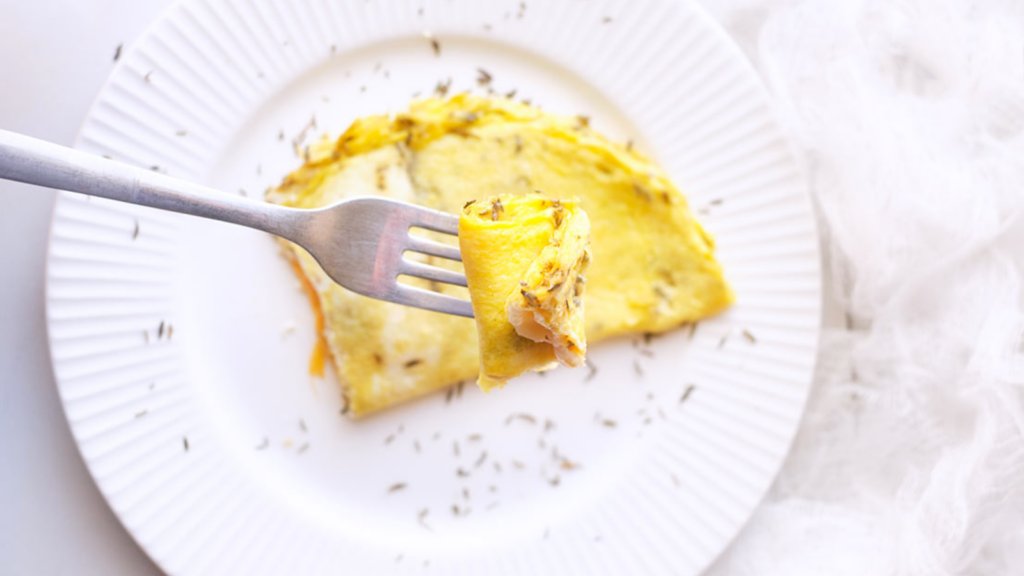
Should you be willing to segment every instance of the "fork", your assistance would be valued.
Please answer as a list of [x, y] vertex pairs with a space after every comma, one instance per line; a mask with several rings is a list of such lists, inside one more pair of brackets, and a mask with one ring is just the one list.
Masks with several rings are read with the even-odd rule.
[[0, 130], [0, 178], [89, 195], [236, 224], [260, 230], [288, 240], [307, 250], [334, 281], [353, 292], [376, 299], [464, 317], [473, 317], [470, 301], [400, 283], [397, 277], [404, 275], [460, 286], [467, 286], [464, 274], [406, 259], [405, 252], [415, 252], [461, 262], [459, 248], [412, 235], [409, 230], [415, 227], [457, 236], [458, 216], [391, 199], [372, 197], [347, 199], [323, 208], [307, 210], [279, 206], [242, 197], [8, 131]]

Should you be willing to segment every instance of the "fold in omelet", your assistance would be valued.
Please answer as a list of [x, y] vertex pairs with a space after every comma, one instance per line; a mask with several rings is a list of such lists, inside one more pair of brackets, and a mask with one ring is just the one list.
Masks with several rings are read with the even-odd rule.
[[[590, 342], [623, 334], [664, 331], [717, 313], [732, 303], [733, 295], [713, 254], [713, 241], [693, 217], [684, 198], [661, 169], [629, 147], [613, 143], [593, 131], [583, 118], [550, 114], [511, 100], [461, 94], [446, 100], [430, 98], [413, 102], [408, 111], [391, 116], [372, 116], [356, 120], [340, 138], [311, 147], [307, 162], [267, 196], [270, 202], [301, 208], [321, 207], [351, 196], [380, 194], [459, 214], [467, 201], [499, 196], [519, 196], [543, 189], [552, 198], [576, 198], [590, 219], [592, 261], [586, 274], [585, 339]], [[337, 373], [349, 411], [357, 417], [477, 376], [480, 362], [475, 321], [368, 299], [335, 285], [303, 250], [287, 245], [286, 252], [309, 285], [323, 321], [322, 340]], [[467, 299], [463, 287], [417, 284]], [[422, 257], [435, 265], [459, 269], [457, 263]], [[434, 239], [450, 242], [454, 239], [440, 235]]]
[[527, 371], [545, 370], [559, 363], [573, 368], [584, 364], [586, 349], [584, 322], [584, 272], [589, 263], [590, 222], [576, 200], [551, 199], [538, 194], [520, 196], [504, 195], [479, 202], [471, 201], [463, 208], [458, 229], [460, 248], [479, 336], [481, 362], [478, 384], [486, 392]]

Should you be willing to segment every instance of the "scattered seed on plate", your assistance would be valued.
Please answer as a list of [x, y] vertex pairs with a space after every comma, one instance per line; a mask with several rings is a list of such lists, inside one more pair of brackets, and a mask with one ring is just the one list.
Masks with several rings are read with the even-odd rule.
[[470, 476], [470, 472], [469, 472], [464, 469], [460, 467], [459, 466], [456, 471], [457, 476], [462, 477], [466, 477]]
[[616, 421], [609, 419], [605, 419], [603, 420], [602, 420], [601, 424], [606, 427], [613, 428], [617, 426], [617, 425]]
[[138, 238], [140, 231], [140, 223], [137, 217], [134, 221], [134, 228], [132, 236], [132, 240], [134, 240]]
[[420, 454], [421, 450], [421, 446], [419, 440], [417, 439], [418, 440], [414, 440], [413, 444], [415, 452]]
[[756, 344], [757, 340], [754, 336], [749, 330], [745, 329], [744, 329], [742, 333], [743, 337], [747, 339], [750, 344]]
[[453, 441], [453, 452], [456, 457], [460, 456], [460, 450], [459, 445], [457, 441]]
[[588, 369], [588, 372], [583, 381], [585, 383], [590, 381], [597, 375], [598, 369], [595, 365], [588, 360], [586, 360], [585, 363]]
[[151, 77], [153, 73], [153, 71], [148, 71], [144, 76], [144, 80], [147, 84], [151, 83]]
[[689, 397], [695, 388], [694, 384], [688, 384], [683, 393], [679, 401], [680, 404], [684, 403]]
[[536, 418], [530, 414], [522, 413], [513, 413], [506, 418], [505, 424], [507, 425], [511, 424], [515, 420], [522, 420], [532, 424], [536, 424]]
[[494, 468], [497, 473], [501, 473], [502, 472], [502, 468], [499, 462], [495, 460], [493, 463]]
[[417, 515], [417, 519], [418, 523], [426, 529], [430, 531], [430, 527], [424, 522], [429, 513], [429, 508], [424, 508], [419, 511]]
[[439, 41], [428, 31], [424, 31], [423, 36], [429, 41], [435, 56], [439, 57], [441, 54], [441, 45]]
[[525, 468], [525, 464], [520, 461], [516, 460], [513, 460], [512, 463], [514, 467], [521, 470]]
[[302, 454], [308, 450], [310, 446], [310, 442], [306, 442], [298, 448], [297, 453], [301, 455]]
[[190, 449], [189, 441], [188, 441], [187, 437], [183, 437], [183, 446], [185, 451], [188, 452]]
[[606, 16], [602, 19], [602, 23], [607, 24], [612, 22], [612, 18], [607, 16]]
[[308, 432], [308, 428], [304, 420], [304, 419], [301, 418], [298, 420], [299, 426], [302, 432]]
[[438, 81], [435, 87], [435, 93], [440, 97], [444, 97], [448, 92], [451, 86], [452, 82], [452, 78], [450, 77], [443, 81]]
[[474, 466], [478, 468], [483, 465], [486, 460], [488, 455], [487, 451], [483, 451], [475, 463]]
[[144, 409], [144, 410], [137, 412], [134, 416], [136, 419], [141, 418], [147, 415], [148, 414], [148, 410]]
[[162, 338], [165, 330], [165, 321], [161, 320], [161, 321], [158, 327], [157, 334], [158, 339]]
[[390, 434], [392, 435], [388, 435], [385, 439], [383, 444], [388, 445], [395, 439], [395, 434]]
[[259, 451], [263, 450], [269, 447], [270, 443], [270, 442], [268, 437], [264, 437], [262, 443], [254, 448], [258, 451]]
[[638, 361], [634, 359], [633, 364], [634, 371], [637, 377], [643, 377], [643, 371]]
[[180, 130], [176, 131], [176, 136], [180, 137], [184, 137], [188, 135], [188, 132], [185, 130]]
[[396, 483], [392, 485], [387, 489], [388, 493], [393, 493], [404, 489], [407, 487], [407, 483], [401, 482], [400, 483]]
[[122, 52], [123, 47], [123, 43], [117, 45], [113, 59], [114, 62], [116, 62], [120, 59]]

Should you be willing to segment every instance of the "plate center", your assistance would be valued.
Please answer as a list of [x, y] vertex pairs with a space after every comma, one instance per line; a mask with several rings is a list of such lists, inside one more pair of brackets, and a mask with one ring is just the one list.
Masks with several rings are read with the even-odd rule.
[[[636, 445], [645, 428], [641, 411], [657, 419], [657, 395], [676, 397], [678, 385], [658, 391], [659, 366], [678, 363], [678, 354], [642, 359], [649, 367], [640, 375], [632, 342], [626, 340], [594, 346], [591, 358], [599, 371], [558, 369], [548, 375], [523, 378], [486, 398], [471, 384], [447, 402], [444, 391], [355, 423], [339, 416], [340, 395], [333, 376], [321, 380], [307, 375], [307, 361], [314, 342], [314, 324], [307, 300], [273, 239], [258, 232], [197, 220], [187, 220], [182, 257], [191, 374], [203, 399], [239, 460], [272, 491], [346, 536], [381, 541], [390, 538], [435, 548], [535, 538], [571, 511], [581, 508], [619, 481], [637, 454]], [[295, 149], [325, 134], [336, 137], [358, 116], [403, 110], [415, 95], [428, 95], [450, 78], [449, 94], [478, 87], [484, 70], [495, 93], [510, 93], [556, 113], [588, 115], [596, 128], [613, 139], [639, 138], [623, 115], [586, 83], [542, 58], [503, 44], [465, 38], [443, 39], [444, 58], [436, 58], [426, 39], [409, 37], [338, 54], [301, 77], [267, 103], [238, 134], [209, 178], [220, 189], [259, 196], [302, 162]]]

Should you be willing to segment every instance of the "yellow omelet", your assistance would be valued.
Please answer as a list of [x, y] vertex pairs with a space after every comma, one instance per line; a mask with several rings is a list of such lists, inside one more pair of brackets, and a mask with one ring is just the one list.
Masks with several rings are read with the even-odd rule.
[[556, 200], [537, 194], [519, 196], [504, 195], [477, 202], [471, 201], [463, 208], [458, 227], [460, 248], [479, 336], [480, 356], [479, 386], [486, 392], [529, 370], [545, 370], [559, 363], [572, 367], [584, 365], [586, 349], [584, 307], [585, 271], [589, 263], [590, 222], [576, 200]]
[[[307, 162], [267, 195], [270, 202], [301, 208], [318, 208], [348, 197], [379, 194], [458, 214], [467, 201], [545, 191], [550, 198], [575, 198], [589, 217], [592, 261], [586, 274], [585, 338], [591, 342], [621, 334], [664, 331], [715, 314], [730, 305], [734, 297], [713, 254], [713, 241], [694, 218], [685, 199], [660, 168], [629, 147], [613, 143], [591, 130], [585, 118], [550, 114], [512, 100], [461, 94], [448, 99], [429, 98], [413, 102], [408, 111], [389, 116], [372, 116], [356, 120], [337, 140], [323, 142], [310, 148]], [[333, 283], [304, 251], [288, 245], [286, 251], [309, 288], [322, 323], [322, 345], [335, 367], [349, 411], [357, 417], [477, 376], [480, 364], [477, 330], [473, 320], [409, 308], [356, 295]], [[466, 299], [464, 288], [441, 285], [431, 287]], [[422, 257], [434, 265], [459, 267], [456, 263]]]

